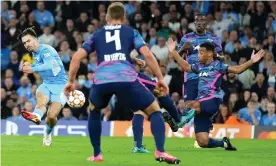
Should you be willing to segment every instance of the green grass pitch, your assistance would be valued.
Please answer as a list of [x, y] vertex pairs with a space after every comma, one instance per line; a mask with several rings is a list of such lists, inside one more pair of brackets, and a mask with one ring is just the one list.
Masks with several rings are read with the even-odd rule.
[[[149, 154], [135, 154], [131, 152], [133, 145], [133, 138], [121, 137], [102, 137], [102, 148], [105, 162], [99, 163], [94, 163], [86, 161], [87, 157], [92, 154], [90, 143], [88, 137], [53, 137], [53, 143], [51, 147], [42, 147], [42, 136], [1, 136], [1, 165], [4, 166], [88, 166], [92, 165], [109, 166], [131, 165], [136, 166], [168, 165], [165, 163], [157, 163], [154, 159], [153, 153], [154, 147], [154, 143], [153, 138], [144, 138], [144, 144], [146, 144], [146, 148], [152, 152]], [[181, 165], [192, 166], [268, 166], [276, 165], [276, 141], [270, 140], [233, 140], [232, 143], [238, 148], [238, 152], [230, 152], [220, 148], [214, 149], [197, 149], [193, 148], [194, 140], [190, 139], [171, 138], [166, 140], [166, 150], [181, 159]]]

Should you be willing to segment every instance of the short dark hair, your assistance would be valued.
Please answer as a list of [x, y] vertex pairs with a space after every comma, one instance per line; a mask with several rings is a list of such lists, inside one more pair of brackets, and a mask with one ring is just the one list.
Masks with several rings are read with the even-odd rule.
[[205, 43], [200, 44], [200, 47], [202, 47], [206, 48], [207, 51], [210, 51], [215, 52], [215, 47], [212, 43], [208, 42], [203, 42]]
[[108, 15], [112, 18], [110, 19], [118, 20], [123, 19], [125, 15], [125, 11], [126, 13], [124, 6], [121, 2], [115, 2], [111, 4], [108, 8], [108, 13], [107, 11]]
[[17, 39], [21, 41], [22, 37], [27, 36], [25, 35], [30, 35], [36, 38], [37, 38], [37, 35], [34, 29], [35, 29], [35, 26], [31, 26], [33, 27], [26, 28], [23, 32], [19, 34]]
[[207, 16], [205, 14], [201, 13], [197, 13], [195, 16], [195, 17], [200, 16]]

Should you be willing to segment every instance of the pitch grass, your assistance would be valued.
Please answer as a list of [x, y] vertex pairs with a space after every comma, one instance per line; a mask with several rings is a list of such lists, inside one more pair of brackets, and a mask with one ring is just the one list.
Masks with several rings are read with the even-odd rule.
[[[52, 147], [42, 147], [42, 136], [1, 136], [2, 141], [1, 148], [1, 166], [86, 166], [90, 165], [111, 166], [130, 165], [137, 166], [168, 165], [165, 163], [157, 163], [153, 158], [154, 143], [153, 138], [144, 138], [144, 144], [146, 144], [146, 148], [152, 152], [151, 154], [135, 154], [131, 152], [133, 145], [133, 138], [119, 137], [102, 137], [102, 147], [105, 161], [101, 163], [93, 163], [86, 161], [87, 157], [92, 154], [90, 143], [88, 137], [53, 137], [53, 143]], [[213, 149], [197, 149], [193, 148], [193, 144], [194, 140], [190, 139], [171, 138], [166, 140], [166, 147], [167, 151], [176, 156], [182, 161], [181, 165], [192, 166], [269, 166], [276, 165], [276, 141], [270, 140], [232, 140], [233, 144], [237, 146], [238, 150], [237, 152], [229, 152], [221, 148]]]

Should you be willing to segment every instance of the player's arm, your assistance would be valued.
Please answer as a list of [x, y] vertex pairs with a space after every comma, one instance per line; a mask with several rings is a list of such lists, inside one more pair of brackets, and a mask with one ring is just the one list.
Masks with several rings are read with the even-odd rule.
[[72, 60], [71, 59], [68, 75], [68, 82], [73, 83], [74, 83], [76, 76], [80, 66], [81, 61], [87, 57], [90, 53], [95, 51], [94, 44], [94, 34], [91, 34], [88, 39], [83, 43], [82, 47], [77, 50], [73, 55]]
[[79, 48], [74, 54], [70, 63], [70, 65], [68, 75], [68, 81], [72, 83], [74, 83], [78, 70], [79, 70], [81, 61], [86, 58], [88, 54], [85, 49], [81, 48]]
[[228, 71], [229, 73], [233, 73], [238, 74], [244, 72], [246, 70], [255, 63], [259, 61], [265, 54], [265, 51], [262, 49], [259, 51], [255, 54], [255, 53], [254, 49], [251, 56], [251, 59], [245, 63], [241, 65], [230, 66], [228, 67]]
[[163, 76], [160, 69], [157, 61], [150, 50], [149, 49], [145, 44], [144, 46], [140, 47], [139, 51], [145, 58], [146, 64], [148, 64], [148, 67], [152, 70], [154, 75], [156, 76], [158, 80], [163, 80]]
[[191, 44], [187, 39], [186, 36], [183, 36], [180, 42], [177, 47], [177, 51], [179, 55], [183, 55], [186, 50], [193, 46]]
[[170, 38], [167, 43], [169, 50], [170, 54], [176, 61], [184, 71], [188, 72], [192, 72], [192, 68], [191, 65], [188, 64], [178, 53], [175, 49], [176, 42], [175, 42]]

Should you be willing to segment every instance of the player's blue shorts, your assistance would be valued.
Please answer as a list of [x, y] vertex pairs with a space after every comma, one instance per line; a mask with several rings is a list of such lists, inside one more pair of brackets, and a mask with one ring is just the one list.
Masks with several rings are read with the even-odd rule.
[[126, 106], [132, 110], [143, 110], [149, 106], [154, 102], [155, 98], [151, 92], [137, 79], [136, 81], [132, 82], [119, 82], [113, 83], [97, 84], [93, 84], [90, 93], [90, 101], [94, 106], [96, 109], [100, 109], [105, 108], [108, 104], [113, 94], [115, 94], [118, 100], [119, 101], [123, 101], [125, 106]]
[[200, 101], [201, 112], [200, 114], [196, 114], [194, 119], [194, 123], [195, 133], [204, 132], [208, 132], [208, 134], [210, 130], [213, 126], [212, 125], [213, 118], [217, 115], [219, 108], [220, 102], [221, 104], [221, 99], [215, 98], [212, 99], [203, 101]]
[[194, 100], [197, 98], [198, 94], [198, 81], [200, 80], [196, 79], [192, 79], [194, 80], [189, 80], [185, 82], [184, 81], [183, 89], [184, 93], [183, 91], [184, 99], [185, 101]]
[[63, 96], [65, 96], [63, 92], [64, 90], [65, 84], [46, 84], [44, 83], [40, 85], [37, 90], [36, 93], [40, 92], [47, 96], [51, 103], [52, 102], [58, 102], [62, 104], [63, 105], [65, 105], [66, 101], [66, 98]]
[[156, 82], [157, 81], [152, 78], [142, 73], [138, 73], [138, 80], [146, 86], [151, 92], [155, 89], [157, 84]]

